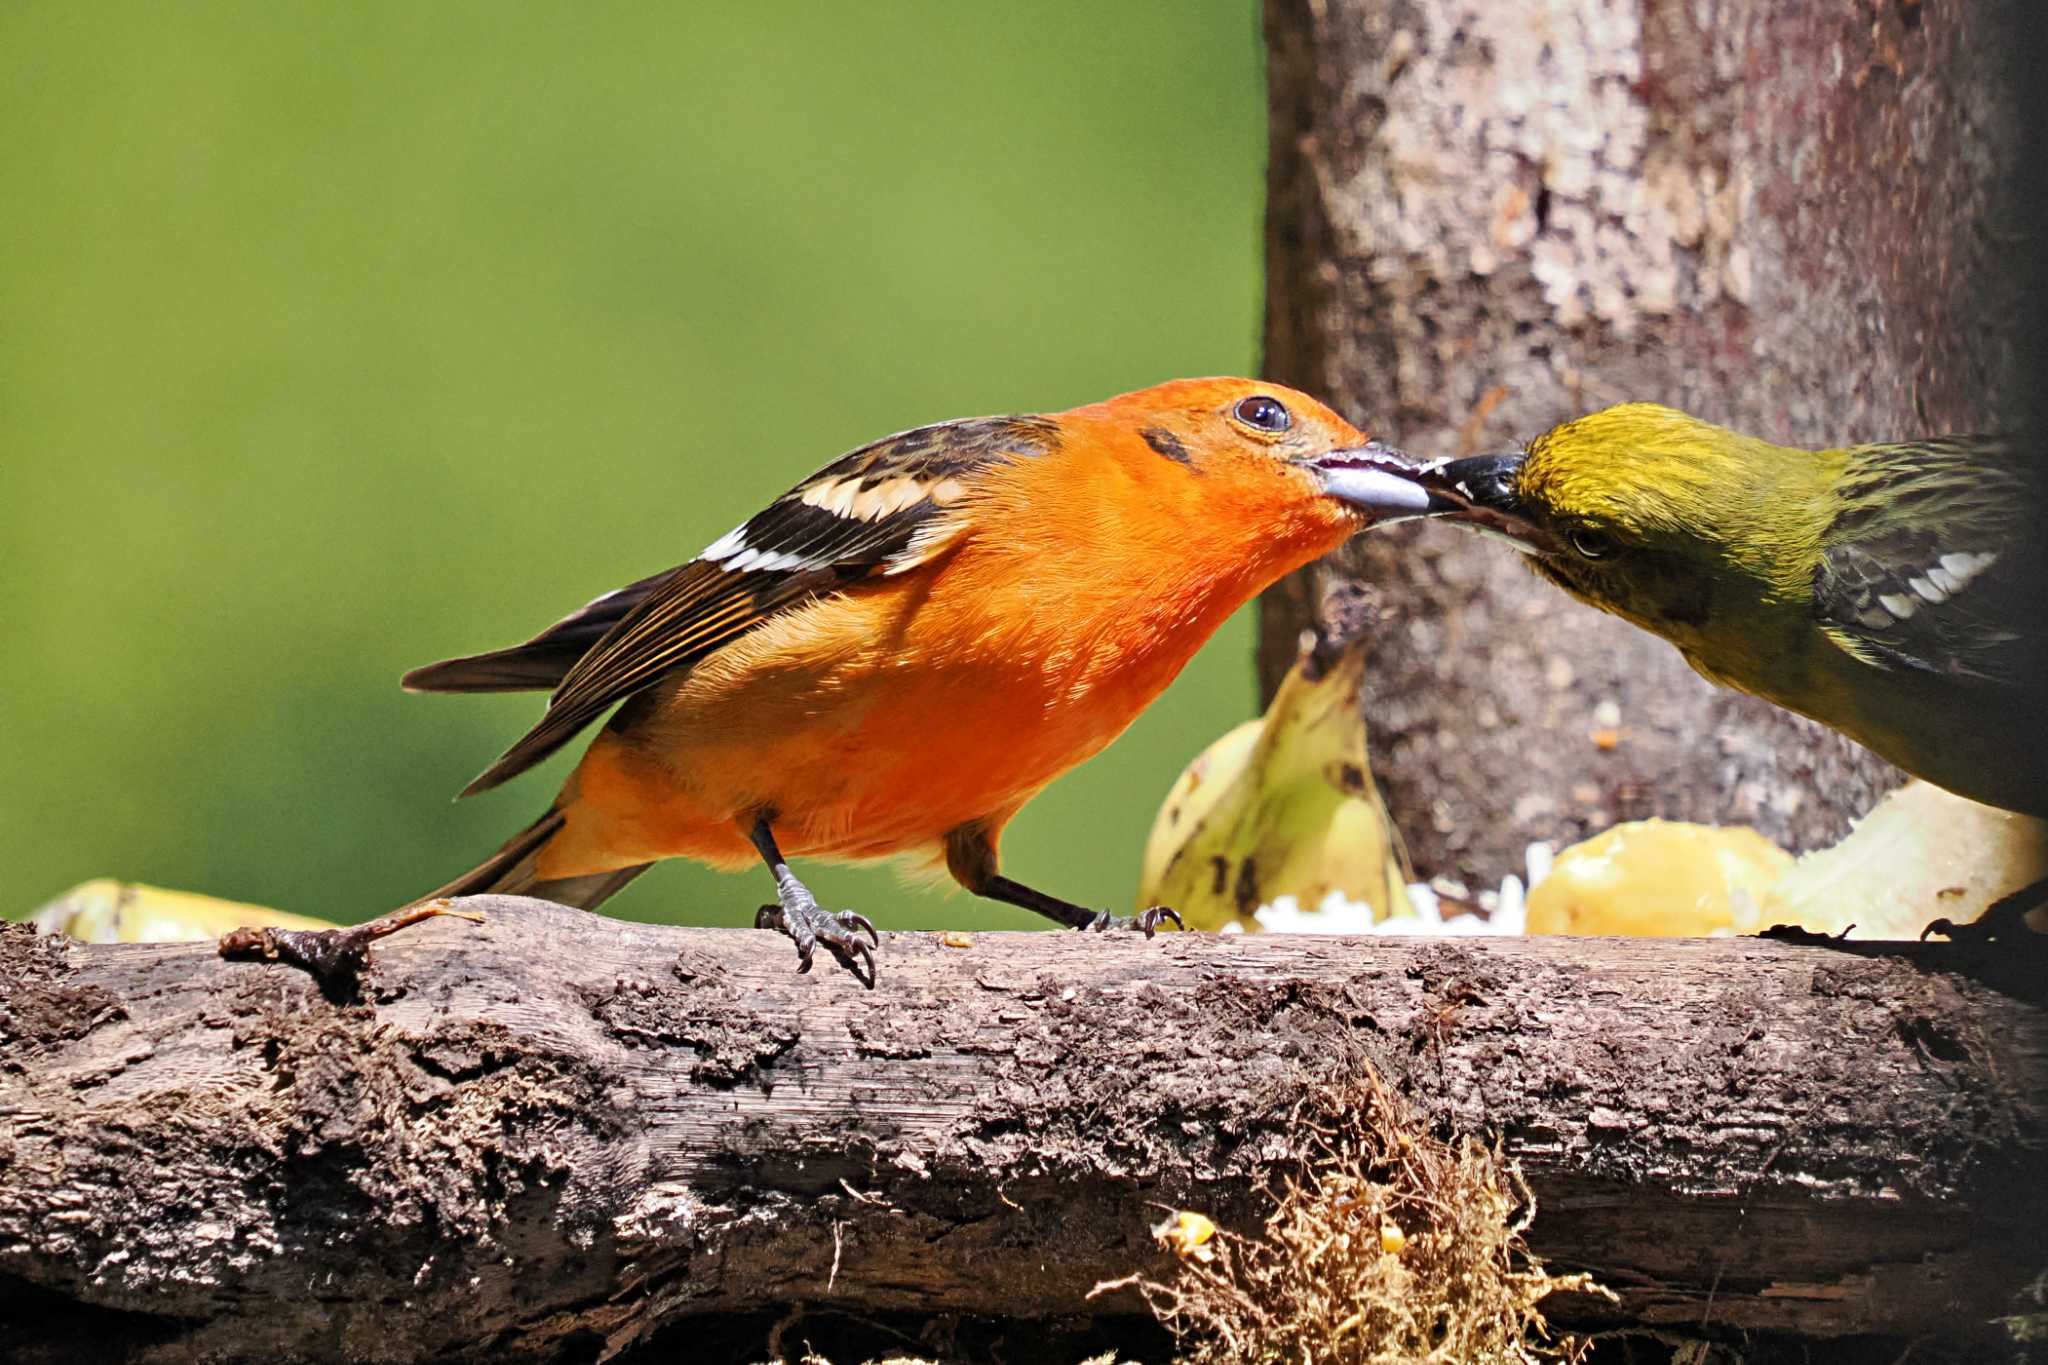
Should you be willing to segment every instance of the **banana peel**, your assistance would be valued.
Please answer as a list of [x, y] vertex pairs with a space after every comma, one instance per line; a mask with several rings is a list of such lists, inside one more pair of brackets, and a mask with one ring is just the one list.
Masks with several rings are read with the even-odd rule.
[[135, 943], [214, 940], [234, 928], [266, 926], [302, 930], [322, 930], [338, 927], [332, 922], [255, 905], [112, 879], [98, 879], [77, 885], [32, 913], [28, 919], [42, 931], [61, 933], [86, 943]]
[[1231, 923], [1255, 930], [1254, 911], [1285, 895], [1307, 910], [1320, 905], [1333, 892], [1371, 907], [1373, 920], [1411, 912], [1406, 891], [1410, 869], [1368, 765], [1360, 698], [1365, 662], [1364, 635], [1334, 653], [1317, 644], [1305, 649], [1282, 683], [1264, 717], [1233, 728], [1199, 753], [1174, 783], [1154, 820], [1144, 857], [1137, 904], [1173, 906], [1190, 929], [1217, 930]]

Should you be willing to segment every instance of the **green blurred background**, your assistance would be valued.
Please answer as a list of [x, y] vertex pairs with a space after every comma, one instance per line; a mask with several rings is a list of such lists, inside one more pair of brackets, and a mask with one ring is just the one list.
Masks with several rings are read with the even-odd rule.
[[[406, 666], [516, 641], [597, 593], [685, 559], [804, 473], [871, 437], [943, 417], [1067, 407], [1177, 375], [1248, 372], [1256, 365], [1264, 115], [1256, 3], [793, 6], [184, 3], [173, 5], [8, 2], [0, 14], [0, 620], [0, 859], [9, 914], [91, 876], [121, 876], [351, 920], [401, 902], [472, 864], [544, 806], [580, 746], [514, 786], [456, 805], [448, 798], [539, 715], [539, 697], [408, 697], [396, 685]], [[1188, 756], [1254, 708], [1251, 626], [1240, 616], [1122, 741], [1027, 808], [1005, 840], [1006, 871], [1076, 900], [1125, 907], [1154, 806]], [[1043, 924], [957, 893], [901, 887], [886, 870], [806, 868], [827, 904], [858, 904], [888, 927]], [[767, 896], [769, 882], [667, 863], [606, 908], [625, 917], [739, 923]]]

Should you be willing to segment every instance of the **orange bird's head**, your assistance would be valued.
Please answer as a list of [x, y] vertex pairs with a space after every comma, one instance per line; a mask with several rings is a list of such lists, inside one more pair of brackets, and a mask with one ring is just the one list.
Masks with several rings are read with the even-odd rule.
[[1102, 464], [1091, 501], [1144, 509], [1188, 550], [1204, 549], [1253, 561], [1285, 561], [1288, 568], [1326, 552], [1358, 529], [1443, 510], [1450, 504], [1415, 480], [1416, 463], [1403, 453], [1380, 445], [1321, 402], [1300, 391], [1267, 381], [1239, 378], [1175, 380], [1057, 415], [1062, 430], [1112, 458]]

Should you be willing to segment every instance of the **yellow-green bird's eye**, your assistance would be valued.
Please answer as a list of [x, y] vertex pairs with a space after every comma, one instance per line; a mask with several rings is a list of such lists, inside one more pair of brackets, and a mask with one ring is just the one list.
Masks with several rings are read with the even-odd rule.
[[1568, 533], [1567, 538], [1573, 549], [1585, 559], [1600, 559], [1614, 552], [1616, 544], [1612, 536], [1596, 527], [1582, 524], [1571, 529]]

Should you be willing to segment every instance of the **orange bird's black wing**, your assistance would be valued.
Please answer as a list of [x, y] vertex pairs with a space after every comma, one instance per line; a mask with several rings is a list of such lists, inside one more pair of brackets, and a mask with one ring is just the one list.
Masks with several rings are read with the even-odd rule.
[[451, 693], [553, 691], [584, 654], [652, 593], [681, 570], [671, 568], [600, 597], [521, 644], [481, 654], [450, 659], [410, 670], [401, 681], [407, 691]]
[[851, 452], [810, 476], [691, 562], [600, 598], [520, 646], [427, 666], [406, 675], [405, 686], [420, 691], [491, 691], [554, 686], [547, 711], [539, 723], [463, 791], [464, 796], [494, 787], [545, 759], [615, 704], [700, 660], [783, 611], [874, 576], [903, 571], [925, 561], [953, 539], [944, 511], [968, 495], [976, 475], [994, 464], [1051, 451], [1058, 445], [1058, 424], [1042, 416], [960, 420], [905, 432]]

